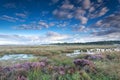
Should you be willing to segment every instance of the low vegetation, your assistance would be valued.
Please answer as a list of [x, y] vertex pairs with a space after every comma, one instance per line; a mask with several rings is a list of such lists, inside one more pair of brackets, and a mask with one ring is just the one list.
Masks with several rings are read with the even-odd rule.
[[1, 64], [0, 69], [0, 80], [120, 80], [120, 67], [119, 69], [120, 63], [120, 51], [112, 51], [110, 52], [108, 51], [97, 54], [79, 54], [78, 56], [74, 57], [69, 57], [64, 55], [65, 53], [69, 53], [74, 51], [72, 50], [80, 49], [87, 50], [85, 49], [100, 48], [113, 48], [116, 46], [97, 46], [92, 45], [88, 46], [43, 46], [25, 47], [27, 46], [21, 47], [13, 47], [15, 46], [9, 47], [1, 47], [0, 50], [1, 50], [0, 52], [1, 56], [5, 54], [10, 54], [15, 53], [17, 54], [22, 53], [33, 54], [42, 56], [46, 56], [48, 57], [43, 59], [39, 58], [34, 60], [35, 59], [26, 62], [20, 63], [14, 65], [2, 66]]

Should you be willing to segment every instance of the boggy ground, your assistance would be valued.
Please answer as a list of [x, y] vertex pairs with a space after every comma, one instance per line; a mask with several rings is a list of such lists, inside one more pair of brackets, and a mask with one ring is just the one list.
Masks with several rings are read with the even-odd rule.
[[72, 50], [81, 49], [100, 48], [113, 48], [110, 46], [95, 46], [91, 45], [93, 46], [46, 46], [40, 47], [42, 46], [32, 47], [12, 47], [1, 47], [0, 51], [1, 56], [4, 54], [9, 54], [14, 53], [18, 54], [22, 52], [25, 53], [31, 53], [37, 55], [47, 56], [48, 58], [43, 59], [39, 58], [40, 59], [35, 59], [25, 62], [19, 63], [19, 64], [4, 66], [1, 65], [0, 70], [0, 80], [120, 80], [120, 67], [119, 69], [120, 63], [120, 51], [105, 52], [103, 53], [95, 54], [89, 55], [91, 54], [79, 54], [78, 56], [74, 57], [69, 57], [61, 55], [61, 53], [66, 53], [74, 51]]

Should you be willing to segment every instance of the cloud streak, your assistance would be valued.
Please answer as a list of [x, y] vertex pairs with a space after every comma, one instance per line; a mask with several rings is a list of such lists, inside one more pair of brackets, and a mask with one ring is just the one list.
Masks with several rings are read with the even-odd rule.
[[13, 28], [19, 30], [40, 30], [44, 28], [49, 28], [54, 26], [55, 24], [52, 22], [48, 23], [44, 21], [41, 20], [41, 21], [36, 22], [38, 21], [34, 22], [32, 22], [28, 24], [23, 24], [18, 26], [14, 26]]
[[24, 22], [25, 20], [19, 18], [6, 15], [2, 15], [0, 18], [0, 20], [2, 20], [10, 22], [18, 22], [16, 21]]

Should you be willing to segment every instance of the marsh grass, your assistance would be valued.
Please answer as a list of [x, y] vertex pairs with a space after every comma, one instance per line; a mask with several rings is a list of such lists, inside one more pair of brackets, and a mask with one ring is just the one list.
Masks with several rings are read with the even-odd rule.
[[63, 53], [70, 53], [74, 51], [75, 50], [83, 50], [95, 48], [113, 48], [116, 46], [108, 46], [110, 45], [103, 46], [99, 45], [101, 46], [97, 45], [85, 45], [87, 46], [83, 45], [81, 46], [75, 45], [71, 46], [67, 46], [63, 45], [65, 46], [0, 46], [0, 55], [7, 54], [22, 54], [20, 53], [25, 54], [29, 54], [40, 55], [51, 56], [53, 53], [53, 55]]
[[[115, 46], [95, 46], [93, 45], [89, 46], [44, 46], [24, 47], [13, 47], [15, 46], [9, 47], [0, 47], [0, 54], [1, 56], [5, 54], [21, 54], [19, 53], [26, 54], [33, 54], [37, 56], [40, 56], [47, 57], [49, 62], [48, 63], [49, 65], [44, 67], [44, 68], [31, 69], [28, 71], [27, 72], [21, 69], [16, 70], [7, 75], [7, 76], [5, 79], [3, 75], [2, 76], [0, 72], [0, 80], [18, 80], [16, 76], [22, 75], [26, 78], [23, 80], [120, 80], [120, 51], [105, 52], [99, 53], [105, 57], [102, 59], [95, 60], [91, 60], [95, 65], [95, 67], [96, 73], [92, 72], [87, 72], [83, 69], [80, 69], [80, 70], [74, 65], [73, 60], [78, 59], [83, 59], [89, 54], [79, 54], [78, 56], [74, 57], [68, 57], [63, 54], [74, 52], [72, 51], [77, 50], [83, 50], [95, 48], [112, 48]], [[53, 66], [57, 66], [57, 68], [62, 67], [60, 66], [67, 67], [71, 67], [75, 69], [76, 70], [71, 73], [73, 74], [69, 73], [69, 68], [64, 68], [66, 72], [64, 73], [59, 73], [59, 69], [55, 70], [53, 70]], [[33, 59], [28, 62], [38, 62], [42, 60], [44, 58], [39, 58], [37, 59]], [[6, 62], [7, 63], [10, 63], [8, 62], [10, 61]], [[9, 66], [9, 64], [8, 65], [5, 66]], [[25, 62], [20, 62], [23, 63]], [[23, 79], [18, 79], [21, 80]], [[94, 54], [93, 55], [94, 57]]]

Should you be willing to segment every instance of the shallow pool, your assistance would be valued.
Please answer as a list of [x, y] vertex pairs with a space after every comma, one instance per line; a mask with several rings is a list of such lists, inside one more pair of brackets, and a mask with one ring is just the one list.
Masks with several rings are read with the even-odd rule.
[[114, 48], [102, 49], [97, 48], [95, 49], [86, 49], [86, 51], [78, 50], [74, 50], [74, 52], [72, 53], [66, 53], [66, 56], [71, 57], [75, 57], [79, 55], [80, 54], [98, 54], [104, 52], [109, 52], [116, 51], [120, 51], [120, 48]]
[[0, 57], [0, 60], [3, 60], [1, 61], [6, 60], [27, 60], [32, 59], [37, 57], [31, 54], [5, 54], [7, 55], [2, 55], [4, 56]]

